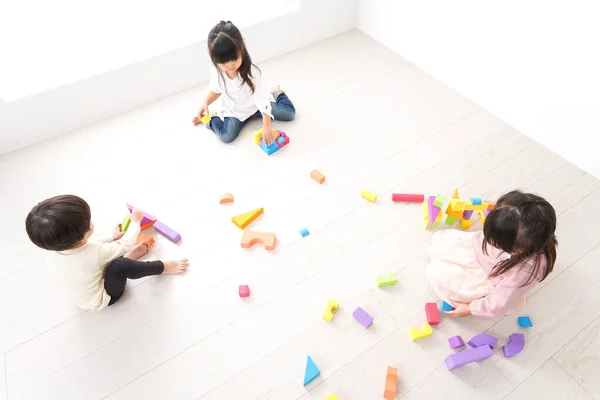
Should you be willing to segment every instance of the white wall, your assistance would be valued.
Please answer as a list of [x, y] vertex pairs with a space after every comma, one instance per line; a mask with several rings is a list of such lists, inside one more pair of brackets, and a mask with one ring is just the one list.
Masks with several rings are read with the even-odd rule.
[[[208, 78], [209, 61], [206, 49], [206, 40], [201, 40], [191, 45], [173, 50], [117, 69], [99, 74], [29, 96], [0, 104], [0, 154], [8, 152], [85, 125], [205, 82]], [[258, 23], [242, 26], [242, 31], [255, 62], [259, 62], [313, 43], [356, 27], [357, 11], [357, 2], [353, 0], [300, 0], [299, 5], [280, 15]], [[204, 38], [209, 33], [202, 31], [197, 36]], [[228, 19], [232, 15], [226, 14], [218, 19]], [[196, 13], [196, 18], [202, 18], [206, 14]], [[45, 67], [42, 60], [38, 68]]]
[[535, 0], [507, 0], [495, 2], [479, 0], [423, 0], [360, 0], [358, 26], [364, 32], [417, 65], [518, 129], [600, 179], [600, 25], [599, 21], [600, 7], [596, 0], [543, 1]]

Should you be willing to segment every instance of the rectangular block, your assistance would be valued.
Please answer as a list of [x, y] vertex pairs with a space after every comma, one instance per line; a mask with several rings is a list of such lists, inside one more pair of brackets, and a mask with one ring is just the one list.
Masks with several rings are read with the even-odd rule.
[[129, 214], [126, 214], [121, 224], [120, 225], [120, 231], [123, 232], [127, 231], [128, 228], [131, 222]]
[[324, 183], [325, 181], [325, 176], [319, 171], [315, 169], [316, 170], [312, 170], [310, 174], [311, 178], [320, 184]]
[[464, 206], [464, 210], [487, 210], [489, 206], [489, 204], [484, 202], [481, 204], [477, 205], [471, 204], [473, 203], [468, 203]]
[[181, 235], [160, 221], [156, 221], [154, 225], [154, 228], [159, 232], [175, 243], [178, 243], [181, 239]]
[[409, 335], [412, 341], [414, 341], [422, 339], [430, 336], [434, 333], [430, 325], [426, 323], [421, 329], [414, 328], [410, 328], [409, 333]]
[[457, 348], [461, 348], [465, 346], [463, 339], [459, 336], [453, 336], [448, 339], [449, 345], [450, 343], [451, 348], [455, 349]]
[[394, 193], [393, 195], [392, 193], [392, 201], [395, 202], [423, 202], [424, 200], [424, 195], [422, 194], [398, 194]]
[[394, 400], [396, 394], [398, 374], [398, 369], [393, 367], [388, 366], [387, 369], [386, 381], [384, 393], [384, 398], [387, 400]]
[[248, 285], [240, 285], [238, 290], [239, 294], [239, 296], [243, 298], [251, 296], [250, 295], [250, 290]]
[[377, 275], [376, 280], [378, 287], [392, 286], [396, 284], [397, 282], [397, 278], [395, 273], [389, 273], [391, 274], [383, 275]]
[[366, 328], [367, 328], [371, 325], [373, 321], [373, 317], [371, 316], [364, 310], [360, 307], [356, 307], [358, 308], [353, 312], [353, 317], [362, 325]]
[[144, 242], [148, 243], [149, 246], [153, 245], [155, 243], [155, 239], [151, 236], [147, 235], [139, 235], [135, 243], [136, 245], [140, 243]]
[[425, 306], [426, 317], [429, 324], [432, 325], [436, 325], [440, 323], [440, 317], [436, 303], [426, 303]]
[[456, 222], [456, 218], [453, 217], [449, 215], [447, 215], [445, 219], [445, 223], [449, 225], [452, 225]]
[[369, 201], [374, 203], [377, 199], [377, 195], [365, 189], [364, 188], [361, 192], [361, 196]]
[[449, 205], [453, 211], [458, 211], [462, 212], [464, 207], [466, 203], [463, 201], [459, 199], [452, 199], [449, 204]]
[[304, 228], [300, 230], [300, 233], [302, 237], [305, 237], [309, 235], [310, 234], [308, 230], [309, 229]]
[[[156, 218], [147, 213], [142, 211], [144, 216], [140, 224], [142, 227], [148, 224], [153, 224], [156, 219]], [[130, 214], [133, 210], [133, 206], [129, 204], [127, 204], [128, 210], [129, 208]]]
[[260, 144], [262, 137], [262, 129], [260, 130], [254, 131], [253, 137], [254, 139], [255, 144], [258, 145]]
[[437, 207], [442, 208], [445, 202], [446, 198], [443, 196], [438, 194], [435, 198], [434, 202], [433, 204]]
[[463, 213], [462, 219], [465, 220], [470, 220], [474, 211], [472, 210], [465, 210]]
[[463, 365], [474, 362], [478, 362], [491, 357], [493, 355], [493, 351], [490, 346], [484, 345], [486, 346], [477, 347], [472, 349], [464, 350], [449, 356], [444, 360], [448, 370], [452, 370]]
[[461, 228], [464, 229], [470, 229], [472, 225], [472, 221], [471, 220], [467, 220], [463, 219], [462, 221], [461, 219]]

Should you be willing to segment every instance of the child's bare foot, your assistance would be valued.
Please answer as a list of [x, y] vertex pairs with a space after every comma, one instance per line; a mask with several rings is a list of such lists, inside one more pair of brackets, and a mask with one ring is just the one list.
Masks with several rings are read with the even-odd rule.
[[163, 274], [179, 274], [183, 273], [186, 269], [188, 265], [188, 259], [179, 259], [181, 260], [176, 260], [164, 261], [164, 267]]
[[124, 255], [125, 258], [130, 258], [128, 259], [136, 260], [140, 258], [149, 252], [149, 244], [146, 242], [141, 242], [133, 247], [133, 248]]

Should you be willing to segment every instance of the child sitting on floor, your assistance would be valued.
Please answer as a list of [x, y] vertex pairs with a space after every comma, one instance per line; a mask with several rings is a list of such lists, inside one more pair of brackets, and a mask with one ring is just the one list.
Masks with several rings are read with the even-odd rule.
[[77, 306], [84, 309], [98, 310], [115, 303], [124, 292], [127, 279], [138, 279], [149, 275], [170, 274], [178, 274], [184, 272], [188, 263], [186, 258], [176, 261], [151, 261], [145, 262], [135, 261], [150, 251], [147, 243], [134, 244], [140, 230], [140, 223], [144, 214], [138, 209], [134, 209], [130, 217], [131, 222], [126, 232], [120, 232], [120, 224], [116, 227], [111, 237], [101, 238], [94, 240], [90, 238], [94, 231], [89, 204], [80, 198], [72, 195], [62, 195], [47, 199], [33, 207], [26, 219], [26, 231], [31, 241], [40, 248], [53, 251], [48, 260], [50, 264], [58, 270], [66, 281]]
[[462, 317], [470, 315], [485, 317], [502, 316], [522, 308], [525, 304], [526, 295], [537, 282], [545, 279], [553, 269], [556, 258], [557, 240], [555, 235], [556, 223], [556, 214], [554, 208], [544, 199], [536, 195], [517, 191], [511, 191], [500, 198], [486, 219], [482, 232], [468, 232], [453, 230], [438, 231], [434, 234], [430, 251], [431, 262], [426, 269], [426, 275], [437, 296], [451, 304], [455, 309], [446, 313], [452, 317]]

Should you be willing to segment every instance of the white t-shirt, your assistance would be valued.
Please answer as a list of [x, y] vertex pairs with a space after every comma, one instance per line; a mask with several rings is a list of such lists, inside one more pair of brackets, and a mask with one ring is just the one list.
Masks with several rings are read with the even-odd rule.
[[234, 79], [230, 79], [224, 70], [219, 72], [213, 67], [210, 72], [209, 88], [212, 92], [221, 94], [222, 102], [221, 113], [222, 117], [234, 117], [242, 121], [246, 120], [259, 110], [272, 118], [271, 105], [268, 91], [262, 83], [262, 77], [260, 72], [257, 68], [253, 66], [251, 80], [255, 89], [253, 94], [249, 86], [244, 83], [239, 73]]
[[104, 289], [104, 275], [107, 265], [113, 260], [122, 256], [134, 246], [136, 239], [140, 232], [140, 225], [131, 222], [127, 231], [123, 237], [116, 241], [112, 241], [112, 237], [94, 239], [90, 238], [85, 245], [78, 248], [59, 252], [54, 252], [48, 257], [48, 261], [61, 275], [77, 306], [84, 309], [98, 310], [107, 306], [111, 298]]

